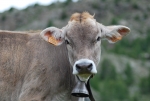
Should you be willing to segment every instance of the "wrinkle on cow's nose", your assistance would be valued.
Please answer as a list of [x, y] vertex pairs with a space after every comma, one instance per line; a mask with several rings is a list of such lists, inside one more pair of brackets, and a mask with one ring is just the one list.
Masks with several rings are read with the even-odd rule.
[[80, 73], [88, 73], [92, 70], [93, 66], [93, 64], [91, 63], [79, 63], [77, 64], [76, 65], [76, 70]]

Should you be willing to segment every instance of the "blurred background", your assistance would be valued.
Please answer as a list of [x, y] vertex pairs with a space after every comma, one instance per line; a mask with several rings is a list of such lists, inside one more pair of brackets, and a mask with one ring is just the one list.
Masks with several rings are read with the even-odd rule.
[[150, 101], [150, 11], [150, 4], [149, 0], [49, 0], [49, 3], [45, 5], [41, 5], [42, 1], [41, 2], [28, 5], [29, 6], [19, 9], [12, 7], [7, 10], [0, 12], [0, 30], [17, 30], [21, 31], [32, 30], [41, 30], [51, 26], [55, 26], [60, 28], [66, 25], [71, 15], [75, 12], [80, 12], [87, 11], [92, 14], [94, 14], [97, 21], [105, 25], [119, 25], [117, 24], [128, 26], [131, 30], [130, 34], [128, 35], [122, 40], [114, 44], [109, 44], [107, 41], [103, 40], [102, 45], [102, 50], [101, 61], [98, 70], [98, 74], [94, 76], [94, 77], [91, 81], [93, 91], [96, 101]]

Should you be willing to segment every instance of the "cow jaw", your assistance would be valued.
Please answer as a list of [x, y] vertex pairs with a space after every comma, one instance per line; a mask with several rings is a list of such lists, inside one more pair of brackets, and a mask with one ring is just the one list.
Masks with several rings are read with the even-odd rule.
[[87, 59], [81, 59], [77, 61], [76, 61], [73, 67], [73, 74], [78, 76], [78, 78], [82, 81], [87, 81], [91, 75], [98, 73], [97, 72], [95, 63], [91, 60]]

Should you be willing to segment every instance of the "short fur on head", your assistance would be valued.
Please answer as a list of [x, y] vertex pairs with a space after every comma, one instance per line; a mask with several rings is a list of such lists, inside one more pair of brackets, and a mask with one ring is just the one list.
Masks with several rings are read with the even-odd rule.
[[91, 15], [87, 12], [83, 12], [81, 13], [76, 13], [72, 14], [71, 19], [70, 17], [70, 21], [84, 22], [85, 20], [89, 18], [94, 19], [94, 16]]
[[71, 16], [70, 20], [66, 26], [61, 29], [54, 27], [50, 27], [43, 30], [40, 34], [44, 40], [56, 46], [58, 46], [65, 42], [67, 44], [65, 44], [67, 48], [68, 54], [68, 58], [70, 63], [73, 68], [73, 74], [79, 75], [78, 74], [78, 72], [76, 68], [76, 63], [84, 62], [87, 61], [92, 64], [93, 67], [92, 68], [91, 73], [97, 73], [96, 68], [100, 60], [101, 42], [102, 39], [107, 39], [110, 43], [114, 43], [122, 39], [122, 37], [126, 35], [131, 30], [127, 27], [122, 25], [116, 25], [106, 26], [96, 21], [96, 19], [94, 19], [94, 14], [93, 16], [91, 15], [87, 12], [84, 12], [80, 13], [75, 13]]

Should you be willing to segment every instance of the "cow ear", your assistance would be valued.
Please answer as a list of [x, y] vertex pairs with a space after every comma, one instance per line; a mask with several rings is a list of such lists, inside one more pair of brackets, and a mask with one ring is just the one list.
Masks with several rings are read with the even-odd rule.
[[56, 46], [61, 45], [63, 43], [64, 39], [64, 34], [62, 29], [59, 29], [55, 27], [50, 27], [45, 29], [40, 33], [40, 34], [43, 39], [48, 42]]
[[123, 36], [127, 35], [130, 31], [130, 28], [129, 28], [125, 26], [120, 25], [116, 25], [114, 26], [105, 26], [105, 30], [106, 30], [104, 34], [105, 38], [111, 43], [117, 42], [117, 41], [121, 40]]

